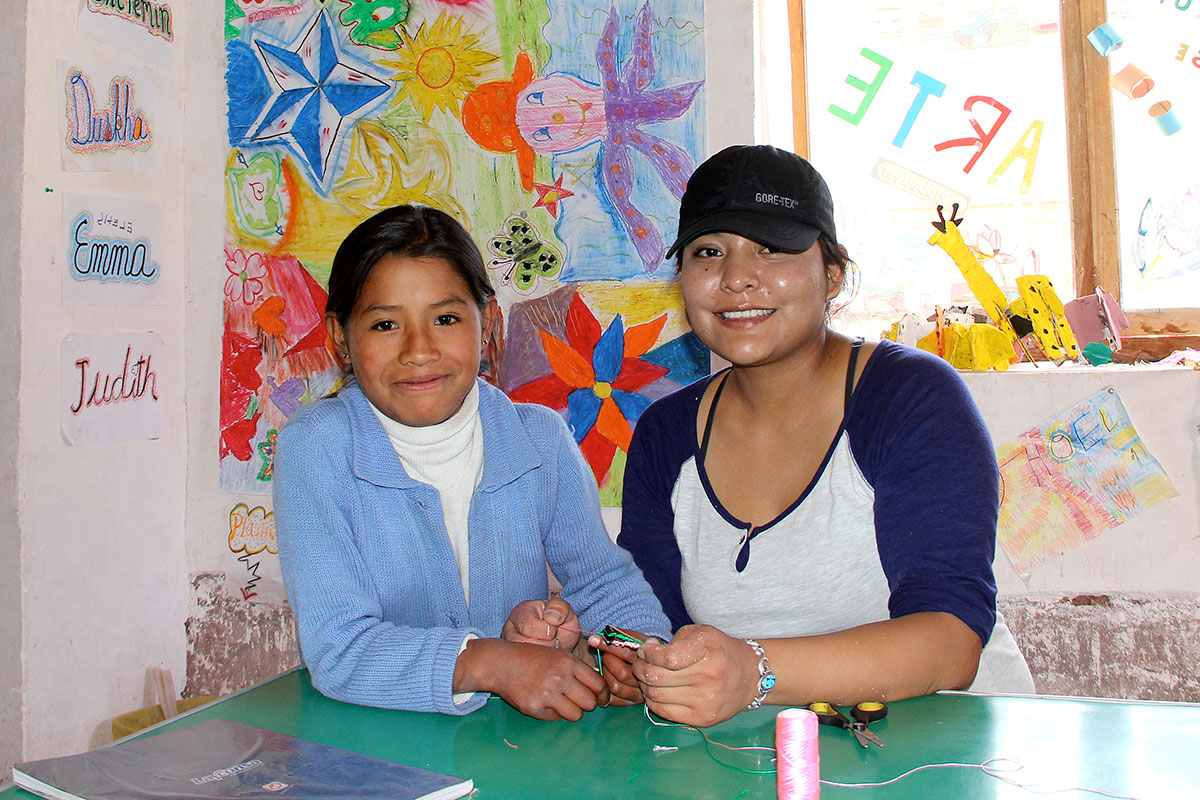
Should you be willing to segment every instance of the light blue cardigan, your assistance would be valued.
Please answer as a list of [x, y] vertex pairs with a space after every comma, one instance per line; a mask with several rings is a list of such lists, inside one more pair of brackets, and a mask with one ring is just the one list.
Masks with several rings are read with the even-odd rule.
[[611, 623], [667, 638], [670, 624], [630, 556], [611, 542], [602, 523], [595, 483], [561, 416], [544, 406], [513, 403], [496, 388], [480, 380], [479, 410], [484, 434], [484, 469], [472, 501], [468, 524], [470, 604], [468, 608], [443, 518], [438, 491], [407, 476], [388, 437], [357, 384], [348, 385], [337, 396], [306, 405], [290, 418], [278, 437], [274, 466], [274, 508], [284, 580], [298, 625], [301, 652], [316, 689], [333, 698], [362, 705], [463, 715], [482, 706], [487, 695], [477, 694], [458, 706], [452, 700], [452, 679], [457, 657], [467, 633], [496, 638], [515, 604], [548, 597], [547, 563], [563, 586], [562, 596], [579, 614], [583, 628], [596, 631]]

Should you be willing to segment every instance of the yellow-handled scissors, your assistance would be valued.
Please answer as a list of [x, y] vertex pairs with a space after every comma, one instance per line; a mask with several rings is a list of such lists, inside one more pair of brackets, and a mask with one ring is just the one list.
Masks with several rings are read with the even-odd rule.
[[850, 732], [861, 747], [867, 748], [871, 742], [883, 748], [883, 742], [873, 733], [868, 730], [867, 724], [887, 717], [887, 706], [881, 702], [867, 701], [855, 705], [851, 713], [854, 719], [850, 719], [830, 704], [825, 702], [814, 702], [807, 707], [816, 714], [820, 723], [842, 728]]

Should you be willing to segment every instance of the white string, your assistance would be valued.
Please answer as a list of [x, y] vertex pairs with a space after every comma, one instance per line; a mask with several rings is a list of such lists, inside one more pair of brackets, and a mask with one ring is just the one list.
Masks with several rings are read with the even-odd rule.
[[[772, 774], [776, 772], [775, 767], [758, 770], [742, 768], [725, 762], [715, 757], [709, 747], [715, 745], [731, 751], [762, 751], [776, 756], [776, 748], [767, 746], [732, 746], [713, 740], [703, 730], [687, 724], [656, 720], [647, 706], [643, 705], [646, 718], [652, 725], [660, 727], [679, 728], [700, 735], [705, 742], [706, 752], [713, 761], [725, 767], [752, 774]], [[776, 758], [772, 757], [768, 762], [774, 762]], [[655, 750], [660, 750], [656, 745]]]
[[[820, 784], [845, 788], [871, 788], [884, 786], [895, 783], [915, 773], [928, 769], [951, 768], [979, 769], [985, 774], [998, 780], [1036, 795], [1047, 795], [1073, 791], [1095, 794], [1119, 800], [1141, 800], [1135, 796], [1122, 794], [1099, 788], [1080, 786], [1057, 788], [1046, 788], [1033, 784], [1023, 784], [1003, 774], [1007, 772], [1014, 773], [1024, 769], [1024, 764], [1017, 759], [1005, 757], [994, 757], [979, 763], [946, 762], [919, 766], [886, 781], [869, 783], [847, 783], [821, 779]], [[775, 748], [759, 746], [734, 747], [711, 739], [701, 730], [691, 725], [656, 720], [647, 706], [643, 706], [646, 718], [655, 726], [681, 728], [702, 736], [707, 745], [716, 745], [729, 750], [758, 750], [775, 752]], [[745, 770], [717, 759], [710, 752], [709, 756], [718, 764], [745, 772], [770, 773], [776, 770]]]
[[[929, 769], [958, 767], [956, 768], [979, 769], [984, 773], [1003, 782], [1034, 794], [1045, 795], [1073, 791], [1091, 793], [1122, 800], [1140, 800], [1134, 796], [1121, 794], [1098, 788], [1079, 786], [1056, 788], [1042, 788], [1032, 784], [1023, 784], [1004, 775], [1003, 772], [1017, 772], [1025, 767], [1019, 760], [1005, 757], [995, 757], [978, 764], [950, 762], [924, 765], [912, 769], [890, 780], [872, 783], [845, 783], [821, 779], [822, 784], [847, 788], [869, 788], [883, 786], [897, 782], [917, 772]], [[1000, 764], [1010, 765], [1004, 768]]]

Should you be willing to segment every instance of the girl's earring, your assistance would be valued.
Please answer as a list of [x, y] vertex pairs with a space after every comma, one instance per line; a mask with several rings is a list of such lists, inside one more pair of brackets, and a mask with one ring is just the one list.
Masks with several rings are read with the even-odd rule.
[[486, 347], [489, 343], [489, 339], [487, 338], [483, 338], [482, 341], [482, 345]]

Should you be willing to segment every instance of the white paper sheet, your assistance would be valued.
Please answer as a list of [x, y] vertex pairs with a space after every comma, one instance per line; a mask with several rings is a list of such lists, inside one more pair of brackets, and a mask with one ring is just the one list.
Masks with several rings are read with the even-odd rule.
[[70, 445], [86, 445], [110, 442], [161, 438], [163, 427], [163, 388], [160, 383], [158, 369], [162, 340], [158, 334], [150, 332], [121, 332], [81, 333], [66, 334], [61, 344], [61, 413], [63, 438]]
[[63, 200], [63, 302], [69, 305], [155, 305], [163, 303], [164, 266], [160, 258], [164, 255], [162, 221], [158, 204], [146, 199], [114, 195], [100, 196], [67, 193]]

